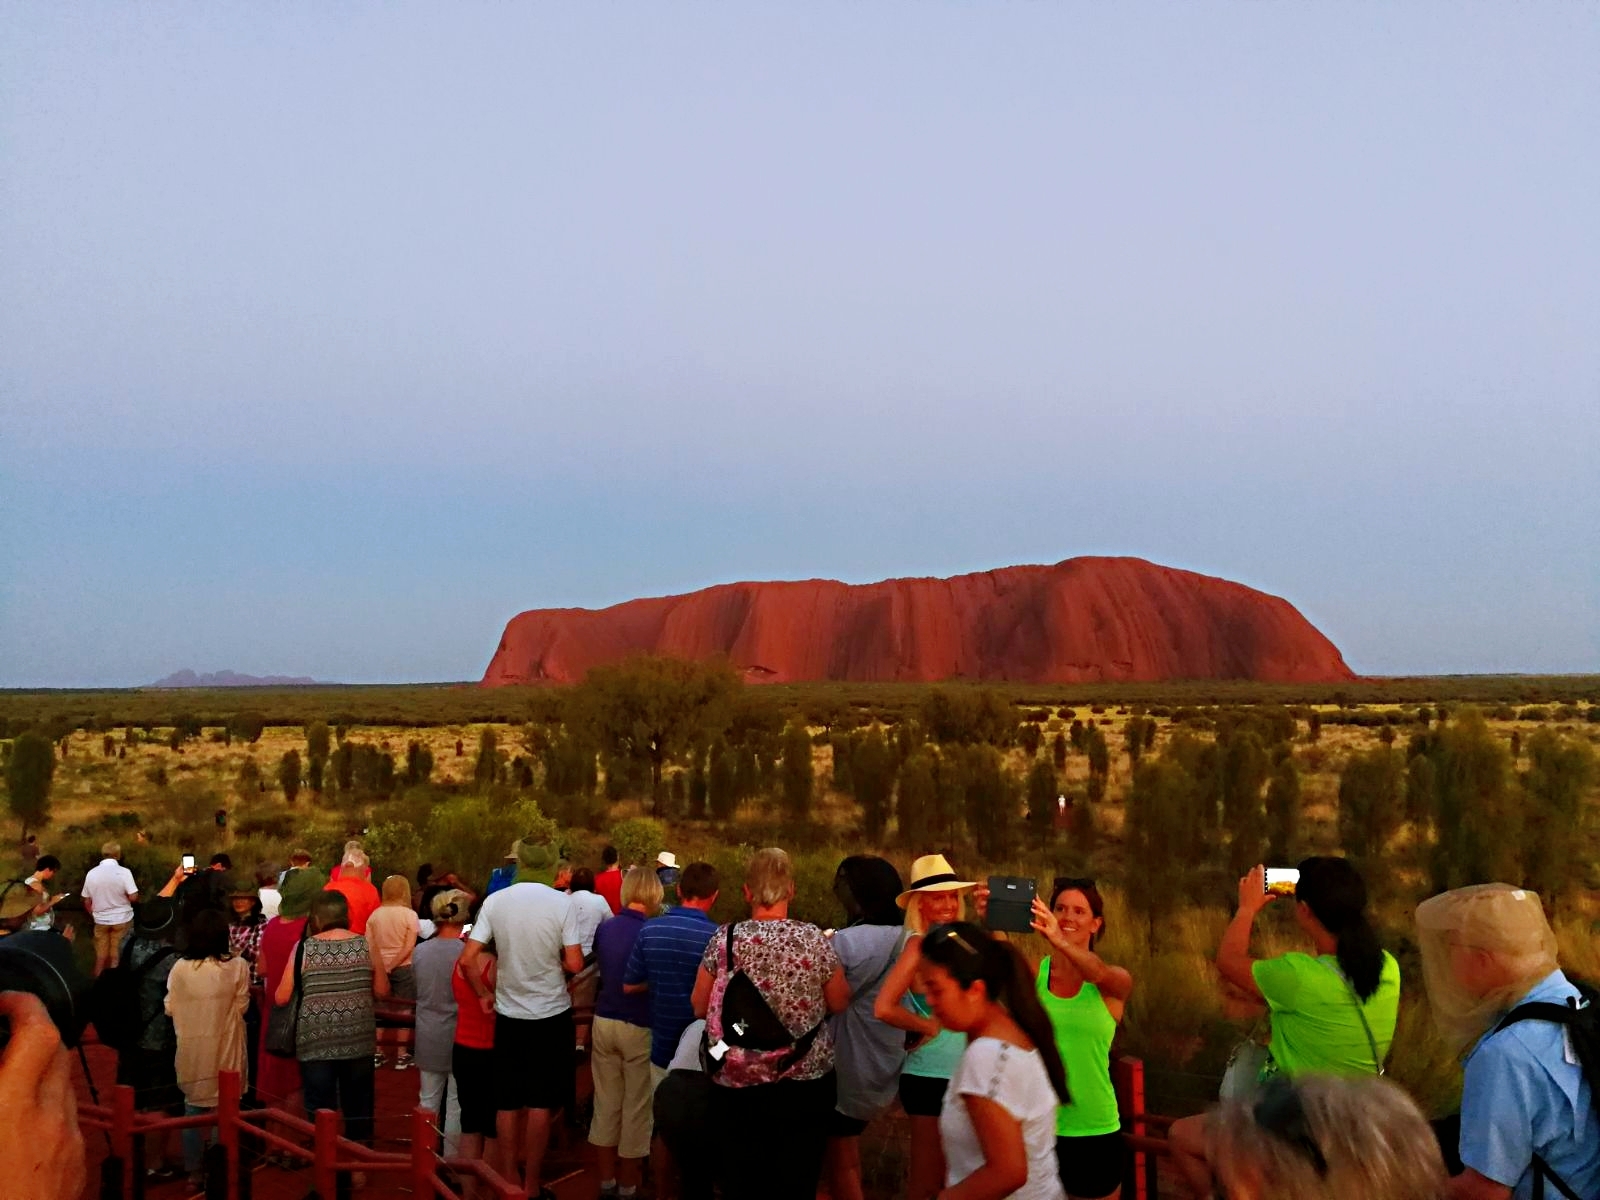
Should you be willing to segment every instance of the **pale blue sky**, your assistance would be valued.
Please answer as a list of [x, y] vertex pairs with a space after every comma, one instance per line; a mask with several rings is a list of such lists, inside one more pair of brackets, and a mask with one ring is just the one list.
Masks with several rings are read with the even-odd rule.
[[1291, 598], [1366, 672], [1600, 671], [1600, 12], [1591, 3], [807, 4], [5, 5], [0, 21], [0, 686], [140, 684], [183, 666], [361, 681], [477, 678], [508, 616], [531, 606], [603, 604], [735, 579], [940, 574], [1089, 553], [1126, 553], [1230, 577]]

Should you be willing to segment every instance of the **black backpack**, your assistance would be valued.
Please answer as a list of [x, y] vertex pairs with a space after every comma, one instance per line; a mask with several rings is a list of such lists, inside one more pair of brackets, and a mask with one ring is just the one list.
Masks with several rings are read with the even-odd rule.
[[131, 942], [117, 964], [103, 972], [95, 982], [89, 998], [89, 1018], [101, 1043], [121, 1053], [133, 1049], [149, 1024], [153, 1024], [155, 1018], [141, 1019], [140, 985], [145, 974], [176, 952], [171, 945], [163, 946], [136, 968], [131, 965]]
[[[1542, 1021], [1562, 1026], [1590, 1088], [1592, 1100], [1600, 1097], [1600, 993], [1586, 982], [1572, 981], [1581, 995], [1564, 1003], [1534, 1002], [1521, 1004], [1506, 1014], [1494, 1028], [1496, 1033], [1523, 1021]], [[1567, 1200], [1584, 1200], [1538, 1156], [1533, 1157], [1534, 1179], [1533, 1200], [1543, 1200], [1546, 1180]]]

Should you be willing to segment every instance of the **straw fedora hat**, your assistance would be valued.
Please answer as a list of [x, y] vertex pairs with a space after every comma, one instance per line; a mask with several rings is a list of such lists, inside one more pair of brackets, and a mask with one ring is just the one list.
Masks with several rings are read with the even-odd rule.
[[976, 882], [960, 880], [944, 856], [939, 854], [921, 856], [914, 861], [910, 873], [910, 886], [898, 896], [896, 902], [903, 910], [911, 897], [920, 893], [952, 891], [969, 891], [977, 886]]

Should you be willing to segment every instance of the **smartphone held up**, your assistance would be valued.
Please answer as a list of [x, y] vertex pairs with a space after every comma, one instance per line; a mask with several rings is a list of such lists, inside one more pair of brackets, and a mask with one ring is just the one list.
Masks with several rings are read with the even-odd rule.
[[1265, 894], [1282, 897], [1292, 897], [1295, 893], [1298, 885], [1300, 873], [1297, 868], [1269, 868], [1265, 868], [1263, 889]]

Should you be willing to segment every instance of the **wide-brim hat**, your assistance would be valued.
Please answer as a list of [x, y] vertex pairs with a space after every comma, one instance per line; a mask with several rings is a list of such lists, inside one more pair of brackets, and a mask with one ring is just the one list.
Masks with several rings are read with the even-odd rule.
[[291, 870], [280, 887], [280, 899], [279, 916], [287, 921], [308, 916], [313, 902], [325, 887], [327, 879], [320, 871], [310, 867]]
[[677, 870], [679, 866], [677, 859], [673, 852], [662, 850], [657, 857], [656, 864], [658, 867]]
[[978, 885], [973, 881], [961, 880], [943, 855], [935, 854], [920, 857], [914, 861], [910, 874], [910, 886], [896, 898], [897, 905], [904, 910], [912, 896], [924, 893], [954, 891], [962, 892], [974, 889]]
[[229, 900], [243, 898], [258, 900], [260, 896], [260, 885], [253, 880], [234, 879], [226, 892]]

